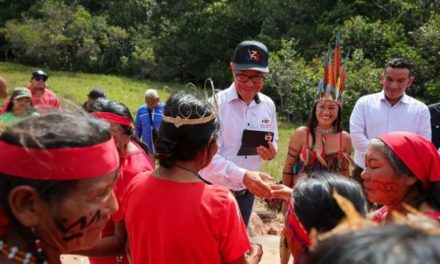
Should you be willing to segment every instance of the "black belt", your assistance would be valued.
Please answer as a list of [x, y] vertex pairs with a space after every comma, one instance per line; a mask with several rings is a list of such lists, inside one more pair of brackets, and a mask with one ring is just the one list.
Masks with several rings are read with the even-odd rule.
[[235, 195], [233, 196], [237, 197], [245, 195], [248, 190], [246, 189], [242, 189], [244, 190], [236, 191], [232, 191], [231, 189], [231, 192]]

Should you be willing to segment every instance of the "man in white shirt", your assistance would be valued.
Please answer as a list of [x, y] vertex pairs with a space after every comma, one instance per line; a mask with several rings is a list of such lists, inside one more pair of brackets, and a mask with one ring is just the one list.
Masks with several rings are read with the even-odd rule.
[[353, 178], [360, 180], [360, 175], [364, 167], [365, 161], [365, 156], [369, 140], [378, 136], [386, 132], [395, 131], [406, 131], [418, 134], [430, 140], [431, 138], [430, 114], [426, 105], [412, 97], [408, 96], [405, 92], [412, 83], [414, 79], [411, 75], [412, 71], [411, 65], [403, 59], [397, 58], [388, 62], [385, 66], [380, 80], [383, 88], [381, 92], [364, 96], [359, 99], [356, 103], [350, 118], [350, 133], [355, 151], [354, 161], [356, 165], [352, 173]]
[[[233, 59], [230, 65], [234, 81], [230, 87], [218, 93], [214, 99], [218, 105], [218, 115], [220, 122], [220, 131], [218, 141], [219, 151], [212, 160], [211, 164], [200, 172], [202, 177], [214, 184], [222, 185], [230, 189], [234, 192], [246, 225], [248, 224], [254, 200], [254, 195], [264, 198], [271, 198], [271, 188], [263, 180], [272, 178], [268, 175], [260, 171], [261, 160], [272, 160], [277, 152], [278, 131], [277, 127], [276, 110], [274, 103], [269, 97], [261, 93], [268, 70], [268, 51], [265, 45], [256, 41], [243, 41], [236, 48]], [[273, 142], [268, 142], [268, 147], [260, 146], [256, 147], [256, 153], [248, 155], [238, 155], [242, 141], [242, 137], [244, 129], [273, 132]]]

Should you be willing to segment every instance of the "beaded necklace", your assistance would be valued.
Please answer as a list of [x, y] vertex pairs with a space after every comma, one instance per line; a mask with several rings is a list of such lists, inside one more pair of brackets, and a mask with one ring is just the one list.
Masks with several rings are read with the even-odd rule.
[[316, 131], [322, 134], [322, 135], [331, 134], [335, 133], [333, 126], [332, 128], [325, 129], [327, 128], [322, 128], [318, 126], [316, 127]]
[[12, 260], [19, 263], [28, 264], [48, 264], [44, 255], [44, 253], [41, 247], [40, 246], [40, 241], [36, 238], [35, 242], [37, 250], [37, 254], [36, 258], [31, 252], [28, 252], [20, 251], [17, 246], [11, 247], [8, 245], [2, 240], [0, 240], [0, 252], [10, 260]]

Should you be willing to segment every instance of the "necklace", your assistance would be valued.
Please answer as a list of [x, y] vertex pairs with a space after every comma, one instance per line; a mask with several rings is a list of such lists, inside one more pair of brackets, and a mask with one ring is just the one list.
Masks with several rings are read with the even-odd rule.
[[316, 131], [324, 135], [325, 134], [331, 134], [335, 133], [334, 128], [322, 128], [318, 126], [316, 127]]
[[202, 178], [199, 173], [197, 173], [189, 169], [179, 165], [174, 164], [173, 166], [181, 169], [185, 171], [189, 172], [205, 183], [209, 185], [210, 185], [212, 184], [208, 181]]
[[17, 246], [11, 247], [8, 245], [2, 240], [0, 240], [0, 252], [10, 260], [12, 260], [19, 263], [28, 264], [48, 264], [39, 239], [36, 239], [35, 242], [36, 249], [37, 251], [37, 255], [35, 256], [30, 252], [26, 252], [19, 250]]
[[36, 264], [36, 258], [29, 252], [24, 252], [19, 250], [18, 247], [10, 247], [2, 240], [0, 240], [0, 252], [10, 260], [13, 260], [20, 263], [35, 264]]

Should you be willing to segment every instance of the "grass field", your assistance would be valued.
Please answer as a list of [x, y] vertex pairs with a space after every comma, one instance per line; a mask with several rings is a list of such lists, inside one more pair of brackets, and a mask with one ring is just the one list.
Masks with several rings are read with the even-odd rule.
[[[46, 71], [49, 76], [48, 82], [49, 88], [57, 94], [61, 99], [63, 108], [70, 109], [80, 106], [83, 102], [87, 100], [87, 95], [90, 90], [97, 87], [102, 88], [107, 94], [108, 98], [114, 99], [122, 102], [130, 108], [134, 116], [136, 111], [144, 102], [144, 91], [149, 88], [154, 88], [158, 90], [162, 101], [164, 101], [169, 97], [170, 93], [185, 86], [184, 84], [174, 83], [165, 83], [153, 82], [146, 80], [137, 80], [125, 77], [112, 75], [82, 73], [55, 71]], [[272, 161], [264, 161], [262, 171], [268, 173], [278, 180], [280, 179], [282, 170], [286, 156], [288, 143], [291, 135], [293, 133], [294, 125], [278, 121], [280, 139], [278, 143], [279, 149], [278, 155]], [[0, 62], [0, 75], [8, 80], [10, 92], [15, 87], [28, 87], [31, 73], [38, 68], [11, 63]]]

